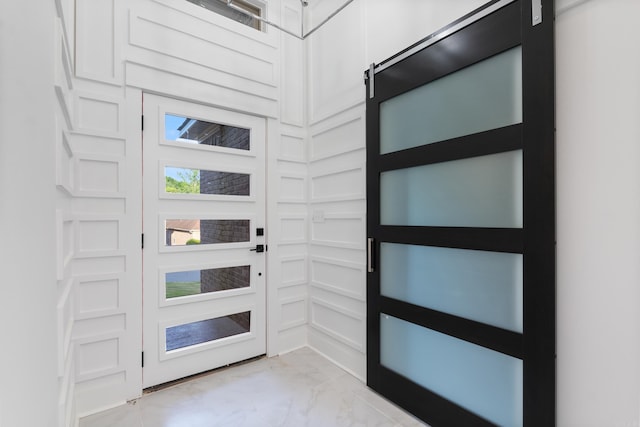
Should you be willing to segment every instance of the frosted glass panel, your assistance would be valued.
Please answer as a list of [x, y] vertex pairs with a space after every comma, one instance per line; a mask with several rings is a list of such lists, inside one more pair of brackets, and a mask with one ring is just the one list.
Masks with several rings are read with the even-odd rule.
[[523, 384], [523, 365], [521, 360], [416, 325], [381, 313], [381, 364], [388, 368], [422, 386], [500, 426], [522, 426]]
[[384, 172], [380, 175], [381, 225], [492, 227], [522, 228], [522, 150], [508, 152]]
[[516, 47], [493, 57], [388, 100], [380, 104], [380, 149], [382, 154], [436, 142], [522, 122], [522, 58], [521, 47]]
[[523, 295], [522, 254], [515, 254], [388, 243], [382, 243], [380, 255], [381, 294], [388, 297], [521, 333], [523, 329], [522, 312]]

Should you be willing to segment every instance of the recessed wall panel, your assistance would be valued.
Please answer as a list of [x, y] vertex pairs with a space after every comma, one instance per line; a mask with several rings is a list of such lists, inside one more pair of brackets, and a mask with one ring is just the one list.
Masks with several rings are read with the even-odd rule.
[[95, 316], [83, 315], [76, 316], [76, 320], [74, 325], [73, 332], [75, 338], [82, 342], [89, 341], [95, 341], [95, 337], [105, 334], [116, 335], [121, 333], [126, 330], [126, 313], [117, 313], [113, 314], [103, 313]]
[[62, 227], [62, 260], [63, 264], [62, 267], [65, 268], [71, 260], [73, 256], [74, 252], [74, 241], [75, 237], [74, 232], [75, 228], [74, 226], [74, 222], [70, 220], [63, 220]]
[[303, 258], [287, 258], [281, 259], [281, 279], [282, 285], [293, 285], [307, 282], [306, 281], [306, 258], [302, 257]]
[[306, 179], [303, 177], [282, 175], [280, 178], [280, 202], [301, 203], [306, 202]]
[[94, 135], [80, 134], [74, 134], [70, 137], [74, 147], [80, 152], [109, 156], [126, 156], [126, 143], [124, 139], [120, 138], [113, 138]]
[[91, 275], [100, 274], [117, 273], [125, 271], [125, 257], [120, 255], [116, 256], [104, 256], [88, 258], [74, 258], [72, 264], [72, 275]]
[[280, 324], [279, 330], [284, 330], [303, 325], [306, 323], [307, 317], [307, 303], [305, 297], [300, 299], [292, 299], [281, 301]]
[[358, 350], [363, 350], [364, 329], [364, 319], [358, 314], [334, 305], [329, 302], [313, 298], [311, 308], [312, 325], [346, 344]]
[[85, 158], [79, 158], [77, 163], [78, 167], [78, 190], [88, 192], [111, 193], [118, 193], [120, 190], [119, 179], [120, 181], [120, 165], [118, 161], [113, 161]]
[[[264, 52], [275, 53], [272, 49], [246, 38], [238, 37], [238, 34], [210, 24], [165, 9], [165, 13], [141, 16], [132, 16], [130, 43], [136, 46], [169, 56], [225, 72], [232, 75], [272, 85], [275, 83], [275, 69], [273, 58], [269, 56], [265, 58]], [[229, 40], [234, 40], [234, 44], [239, 43], [252, 46], [245, 51], [230, 47]]]
[[121, 109], [121, 105], [119, 101], [95, 98], [85, 95], [78, 95], [76, 109], [78, 129], [94, 134], [110, 136], [119, 136], [123, 131], [122, 126]]
[[80, 252], [104, 251], [114, 251], [119, 249], [120, 240], [119, 235], [119, 220], [98, 220], [86, 221], [82, 220], [78, 222], [79, 236], [79, 248]]
[[362, 300], [364, 299], [365, 281], [363, 266], [354, 263], [350, 263], [340, 260], [334, 260], [326, 258], [314, 257], [311, 260], [311, 278], [314, 285], [355, 298]]
[[116, 60], [115, 56], [116, 48], [115, 17], [115, 0], [76, 0], [76, 25], [77, 31], [76, 46], [77, 72], [80, 76], [109, 82], [113, 82], [116, 76]]
[[344, 123], [338, 124], [328, 129], [319, 132], [313, 135], [311, 139], [312, 159], [316, 160], [340, 154], [363, 146], [360, 137], [364, 130], [361, 116]]
[[[303, 125], [304, 113], [303, 95], [305, 91], [304, 83], [303, 42], [288, 35], [282, 34], [281, 38], [283, 45], [281, 56], [283, 64], [282, 69], [281, 83], [282, 91], [282, 99], [280, 103], [281, 109], [281, 118], [282, 122], [300, 126]], [[290, 28], [294, 32], [299, 31], [299, 25], [301, 18], [300, 8], [294, 8], [284, 5], [283, 10], [284, 14], [282, 19], [285, 23], [285, 28]]]
[[312, 222], [312, 239], [314, 243], [320, 243], [344, 247], [359, 248], [363, 246], [364, 232], [364, 217], [353, 217], [349, 216], [341, 217], [337, 215], [330, 216], [327, 214], [322, 222]]
[[119, 339], [115, 337], [93, 342], [86, 342], [78, 345], [78, 357], [77, 374], [80, 376], [97, 373], [103, 371], [107, 371], [119, 365]]
[[285, 160], [300, 162], [306, 162], [306, 152], [305, 148], [304, 139], [300, 137], [288, 135], [282, 135], [280, 139], [279, 152], [279, 158]]
[[281, 217], [280, 222], [281, 227], [280, 232], [280, 244], [295, 243], [304, 243], [306, 239], [306, 218], [302, 217]]
[[73, 153], [69, 144], [69, 134], [59, 129], [57, 130], [59, 133], [56, 150], [57, 157], [56, 168], [56, 184], [66, 189], [69, 193], [73, 193], [74, 189], [74, 182], [75, 166], [73, 160]]
[[357, 168], [353, 169], [338, 171], [326, 174], [311, 177], [312, 187], [312, 197], [314, 201], [321, 200], [338, 200], [364, 198], [364, 168]]
[[[364, 43], [362, 37], [362, 3], [354, 2], [330, 20], [325, 25], [322, 31], [316, 33], [309, 39], [310, 43], [310, 76], [309, 83], [311, 87], [310, 112], [310, 122], [315, 123], [332, 115], [337, 111], [341, 111], [363, 101], [363, 93], [362, 74], [363, 64], [366, 64]], [[353, 43], [344, 43], [345, 40], [356, 41]], [[340, 45], [340, 49], [335, 48]]]
[[104, 312], [109, 312], [118, 310], [120, 305], [119, 298], [119, 278], [113, 276], [112, 278], [90, 279], [78, 279], [77, 295], [78, 313], [82, 315], [89, 315]]

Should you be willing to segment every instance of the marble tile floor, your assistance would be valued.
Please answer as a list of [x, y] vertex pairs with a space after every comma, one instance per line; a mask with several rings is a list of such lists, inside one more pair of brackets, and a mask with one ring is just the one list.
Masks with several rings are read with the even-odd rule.
[[215, 427], [220, 426], [243, 427], [365, 427], [416, 427], [425, 425], [369, 389], [360, 381], [309, 348], [303, 348], [278, 357], [261, 359], [216, 371], [145, 395], [136, 400], [110, 410], [82, 418], [78, 427]]

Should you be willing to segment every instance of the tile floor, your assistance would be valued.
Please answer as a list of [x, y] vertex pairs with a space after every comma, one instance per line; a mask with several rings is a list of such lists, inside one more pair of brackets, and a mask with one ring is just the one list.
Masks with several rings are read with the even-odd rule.
[[137, 400], [110, 410], [81, 419], [79, 427], [208, 427], [221, 426], [244, 427], [332, 427], [337, 426], [416, 427], [425, 425], [370, 390], [361, 382], [309, 348], [304, 348], [278, 357], [266, 358], [224, 369], [145, 395]]

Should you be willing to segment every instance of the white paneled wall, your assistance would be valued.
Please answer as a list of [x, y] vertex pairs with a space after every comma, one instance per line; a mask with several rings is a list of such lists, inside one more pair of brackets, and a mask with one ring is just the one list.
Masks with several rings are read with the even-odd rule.
[[[307, 39], [309, 131], [309, 195], [310, 235], [309, 264], [310, 268], [309, 339], [310, 345], [364, 381], [366, 373], [366, 301], [365, 288], [366, 284], [364, 243], [366, 239], [365, 166], [365, 122], [363, 72], [365, 68], [364, 13], [365, 2], [356, 0]], [[321, 2], [309, 5], [311, 25], [317, 25], [331, 12], [331, 2]]]
[[75, 117], [73, 68], [74, 69], [75, 10], [74, 1], [56, 0], [57, 19], [55, 25], [54, 87], [57, 99], [56, 110], [56, 132], [55, 137], [57, 198], [56, 221], [57, 248], [56, 259], [58, 291], [57, 312], [57, 321], [58, 401], [58, 416], [57, 425], [60, 427], [73, 425], [76, 417], [76, 406], [75, 395], [77, 354], [73, 342], [73, 332], [75, 324], [77, 304], [72, 266], [73, 260], [76, 254], [76, 229], [72, 209], [72, 199], [77, 190], [77, 159], [72, 145]]
[[[76, 75], [83, 79], [76, 79], [75, 102], [75, 125], [71, 141], [74, 158], [73, 166], [74, 184], [73, 203], [74, 249], [73, 268], [75, 307], [74, 346], [76, 357], [75, 369], [77, 410], [79, 416], [105, 408], [135, 396], [135, 375], [136, 349], [130, 346], [141, 333], [134, 331], [139, 322], [135, 304], [141, 301], [139, 254], [139, 202], [127, 172], [128, 163], [135, 161], [137, 149], [128, 139], [125, 92], [117, 83], [122, 84], [122, 59], [114, 53], [122, 51], [113, 47], [117, 42], [104, 40], [114, 35], [117, 2], [101, 1], [96, 10], [83, 2], [77, 2], [78, 38], [84, 41], [76, 44], [77, 54]], [[93, 64], [92, 42], [103, 48], [108, 59]], [[99, 17], [104, 21], [94, 27], [85, 20]]]
[[[309, 132], [310, 298], [310, 345], [364, 380], [366, 369], [366, 283], [365, 254], [366, 228], [365, 99], [364, 72], [371, 62], [379, 62], [421, 39], [484, 3], [480, 0], [469, 0], [452, 3], [437, 0], [393, 2], [354, 0], [351, 4], [307, 39]], [[325, 0], [311, 3], [306, 25], [310, 28], [317, 25], [344, 2], [337, 0]]]
[[[58, 96], [69, 104], [61, 113], [62, 123], [58, 152], [58, 180], [68, 207], [59, 213], [61, 274], [66, 280], [68, 316], [61, 314], [61, 322], [68, 325], [67, 344], [75, 359], [66, 366], [69, 401], [77, 406], [68, 413], [83, 416], [139, 396], [142, 390], [142, 369], [139, 362], [142, 345], [141, 221], [142, 179], [141, 162], [143, 133], [140, 128], [144, 91], [267, 118], [268, 222], [268, 355], [275, 355], [307, 344], [308, 301], [307, 218], [308, 186], [304, 95], [305, 75], [302, 41], [268, 27], [262, 33], [187, 2], [171, 0], [76, 0], [75, 51], [76, 64], [61, 68], [75, 71], [75, 76], [62, 76], [58, 81], [69, 84], [58, 89]], [[300, 28], [301, 6], [297, 0], [268, 1], [265, 6], [268, 18], [295, 32]], [[68, 50], [61, 57], [73, 57]]]
[[[307, 341], [308, 305], [308, 272], [307, 265], [308, 219], [307, 204], [309, 199], [308, 193], [306, 111], [304, 101], [305, 76], [304, 42], [281, 32], [280, 64], [280, 122], [277, 145], [271, 145], [270, 162], [268, 166], [276, 170], [267, 189], [267, 198], [272, 206], [269, 211], [275, 221], [270, 221], [272, 229], [277, 250], [269, 255], [269, 283], [277, 288], [276, 302], [267, 307], [279, 311], [277, 318], [272, 319], [277, 323], [277, 331], [273, 331], [268, 346], [271, 353], [281, 353], [306, 345]], [[293, 33], [299, 33], [303, 17], [301, 3], [296, 0], [282, 1], [282, 26]]]

